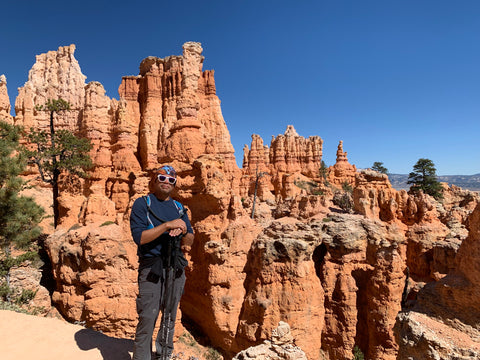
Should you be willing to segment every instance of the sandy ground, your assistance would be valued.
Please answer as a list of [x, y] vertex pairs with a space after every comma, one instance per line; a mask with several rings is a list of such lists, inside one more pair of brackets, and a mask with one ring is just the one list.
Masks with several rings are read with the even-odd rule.
[[0, 310], [0, 359], [5, 360], [78, 360], [82, 359], [89, 360], [99, 359], [108, 360], [124, 360], [131, 359], [134, 341], [109, 337], [101, 333], [54, 318], [47, 318], [17, 313], [12, 311]]

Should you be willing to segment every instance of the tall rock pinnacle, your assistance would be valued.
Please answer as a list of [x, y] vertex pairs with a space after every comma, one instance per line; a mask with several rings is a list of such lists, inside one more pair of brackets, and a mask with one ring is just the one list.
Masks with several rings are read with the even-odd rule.
[[3, 120], [9, 123], [13, 123], [13, 119], [10, 113], [11, 107], [7, 89], [7, 83], [5, 75], [0, 75], [0, 120]]

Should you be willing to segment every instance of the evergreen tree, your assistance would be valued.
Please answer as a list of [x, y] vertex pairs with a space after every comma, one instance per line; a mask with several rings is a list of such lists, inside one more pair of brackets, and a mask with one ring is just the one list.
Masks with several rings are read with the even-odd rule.
[[387, 174], [388, 173], [388, 169], [387, 168], [383, 166], [383, 162], [374, 162], [371, 168], [373, 170], [383, 174]]
[[67, 130], [60, 130], [56, 131], [54, 124], [55, 115], [61, 112], [70, 110], [71, 105], [66, 101], [62, 99], [53, 100], [49, 99], [45, 105], [35, 107], [37, 111], [44, 111], [48, 112], [50, 116], [49, 131], [31, 129], [28, 136], [29, 142], [35, 145], [37, 149], [25, 151], [30, 162], [37, 165], [42, 181], [52, 185], [53, 195], [54, 227], [56, 228], [58, 224], [59, 214], [59, 206], [58, 202], [59, 192], [59, 177], [62, 172], [67, 172], [84, 178], [88, 176], [85, 171], [92, 166], [92, 162], [90, 158], [89, 153], [92, 147], [88, 139], [77, 137]]
[[321, 164], [321, 166], [319, 170], [320, 176], [323, 180], [324, 185], [328, 186], [329, 184], [328, 179], [327, 181], [328, 173], [328, 168], [325, 162], [322, 159]]
[[364, 355], [360, 348], [356, 345], [355, 345], [353, 350], [353, 354], [354, 356], [353, 360], [364, 360]]
[[21, 128], [7, 123], [0, 120], [0, 297], [9, 301], [11, 292], [9, 281], [9, 271], [11, 267], [17, 264], [31, 255], [27, 253], [19, 258], [15, 258], [10, 255], [10, 247], [14, 244], [17, 248], [26, 249], [32, 245], [32, 240], [38, 237], [41, 233], [41, 229], [38, 225], [42, 218], [44, 210], [32, 200], [34, 199], [18, 194], [25, 188], [26, 184], [19, 176], [26, 166], [26, 160], [19, 149], [19, 141], [21, 134]]
[[410, 172], [407, 183], [408, 184], [413, 184], [410, 188], [410, 193], [416, 193], [422, 190], [423, 192], [432, 196], [437, 200], [443, 198], [441, 191], [441, 185], [436, 176], [436, 170], [434, 164], [430, 159], [420, 158], [414, 166], [412, 172]]
[[31, 198], [19, 195], [19, 192], [25, 188], [26, 184], [19, 176], [26, 166], [26, 161], [19, 149], [19, 142], [21, 130], [18, 126], [10, 125], [4, 122], [0, 122], [0, 243], [3, 248], [11, 243], [21, 247], [28, 246], [31, 240], [39, 235], [41, 230], [37, 225], [40, 221], [43, 215], [43, 209], [34, 202]]

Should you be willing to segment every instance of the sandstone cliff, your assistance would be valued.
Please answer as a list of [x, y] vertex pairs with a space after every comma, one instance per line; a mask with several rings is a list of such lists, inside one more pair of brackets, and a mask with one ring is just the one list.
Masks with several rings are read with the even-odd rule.
[[480, 294], [480, 268], [478, 264], [480, 253], [480, 204], [470, 216], [470, 231], [468, 237], [461, 243], [453, 266], [445, 277], [427, 284], [418, 294], [418, 301], [412, 304], [412, 308], [399, 314], [397, 318], [396, 329], [397, 340], [400, 345], [399, 359], [469, 359], [476, 359], [480, 357], [480, 311], [478, 301]]
[[[281, 320], [289, 324], [293, 341], [312, 359], [350, 359], [355, 345], [359, 346], [368, 359], [394, 359], [409, 351], [403, 340], [394, 338], [393, 325], [406, 297], [411, 304], [422, 303], [424, 294], [451, 278], [451, 271], [461, 271], [465, 283], [453, 300], [465, 309], [457, 315], [461, 321], [470, 308], [476, 311], [472, 295], [479, 291], [474, 275], [453, 260], [457, 255], [469, 263], [478, 258], [474, 244], [478, 211], [470, 215], [478, 202], [478, 195], [447, 186], [443, 189], [446, 198], [441, 204], [423, 193], [416, 196], [392, 188], [386, 176], [369, 170], [359, 171], [349, 162], [341, 141], [338, 146], [336, 163], [323, 176], [320, 172], [323, 140], [317, 136], [302, 138], [291, 125], [267, 147], [258, 135], [253, 135], [251, 146], [244, 148], [243, 169], [238, 168], [215, 88], [214, 71], [202, 71], [203, 57], [201, 44], [184, 43], [182, 56], [148, 57], [141, 62], [138, 75], [124, 77], [119, 88], [120, 100], [108, 99], [100, 82], [87, 83], [74, 56], [75, 46], [71, 45], [39, 56], [15, 103], [17, 124], [42, 128], [47, 119], [34, 108], [50, 98], [62, 97], [74, 104], [72, 111], [55, 119], [57, 124], [91, 140], [94, 166], [87, 181], [65, 175], [62, 181], [60, 225], [45, 242], [52, 264], [56, 285], [52, 299], [62, 315], [72, 321], [84, 321], [88, 326], [116, 336], [132, 337], [135, 325], [136, 269], [136, 250], [129, 233], [129, 211], [134, 199], [148, 192], [148, 173], [160, 163], [171, 163], [180, 175], [174, 196], [188, 207], [195, 233], [195, 241], [188, 255], [187, 282], [177, 323], [177, 336], [181, 334], [183, 324], [201, 334], [228, 358], [249, 347], [264, 344]], [[407, 268], [411, 278], [405, 287]], [[334, 201], [337, 195], [348, 202]], [[478, 326], [474, 318], [469, 326]], [[445, 299], [445, 306], [454, 306]]]

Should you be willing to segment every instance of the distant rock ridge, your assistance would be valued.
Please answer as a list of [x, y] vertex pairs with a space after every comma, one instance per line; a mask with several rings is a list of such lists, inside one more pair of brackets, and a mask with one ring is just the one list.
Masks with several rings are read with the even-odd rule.
[[[480, 172], [479, 174], [469, 175], [441, 175], [437, 176], [437, 181], [443, 182], [460, 187], [466, 190], [475, 191], [480, 192]], [[407, 184], [408, 178], [408, 174], [388, 174], [390, 180], [393, 187], [398, 190], [409, 189], [410, 185]]]
[[[176, 336], [183, 334], [182, 317], [228, 358], [248, 348], [264, 343], [281, 321], [289, 324], [291, 335], [308, 358], [317, 359], [320, 353], [331, 359], [351, 358], [354, 346], [358, 345], [368, 359], [393, 360], [407, 350], [391, 330], [402, 307], [403, 292], [413, 304], [454, 271], [467, 271], [454, 263], [457, 255], [471, 262], [475, 257], [476, 226], [478, 195], [452, 186], [443, 186], [444, 201], [440, 203], [423, 192], [415, 196], [394, 189], [386, 175], [370, 170], [359, 170], [349, 162], [342, 140], [338, 145], [336, 163], [321, 173], [323, 140], [319, 136], [301, 137], [290, 124], [284, 133], [273, 138], [267, 147], [259, 135], [252, 135], [251, 147], [244, 147], [243, 169], [238, 168], [216, 90], [213, 70], [203, 71], [203, 50], [200, 43], [184, 43], [182, 54], [163, 58], [149, 57], [140, 62], [139, 75], [123, 77], [119, 88], [120, 100], [109, 99], [99, 82], [87, 83], [74, 56], [74, 44], [40, 55], [17, 99], [15, 123], [41, 128], [46, 124], [45, 115], [34, 110], [49, 98], [63, 97], [74, 105], [72, 111], [55, 119], [57, 124], [91, 140], [94, 167], [85, 181], [67, 175], [61, 180], [60, 225], [45, 241], [56, 283], [52, 298], [62, 315], [72, 321], [84, 321], [86, 325], [111, 335], [128, 337], [133, 334], [136, 320], [135, 304], [137, 267], [136, 249], [129, 232], [129, 212], [134, 200], [148, 192], [150, 172], [161, 163], [173, 164], [180, 176], [173, 196], [186, 206], [195, 231], [195, 242], [188, 254], [187, 282], [178, 317]], [[470, 290], [476, 293], [476, 282], [459, 289], [455, 299], [464, 306], [469, 306], [469, 298], [462, 302], [457, 298]], [[6, 84], [0, 83], [0, 111], [8, 108], [5, 95]], [[338, 194], [348, 195], [348, 201], [339, 205], [332, 200]], [[406, 286], [407, 266], [410, 278]], [[461, 309], [459, 318], [468, 312]], [[466, 250], [460, 245], [470, 243]]]

